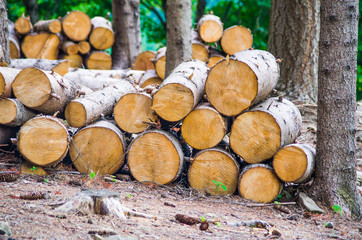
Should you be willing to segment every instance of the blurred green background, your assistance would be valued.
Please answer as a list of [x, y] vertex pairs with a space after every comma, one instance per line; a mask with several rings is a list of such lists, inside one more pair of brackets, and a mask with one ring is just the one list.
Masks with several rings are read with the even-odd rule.
[[[242, 25], [248, 27], [253, 32], [254, 48], [267, 50], [268, 31], [270, 14], [270, 0], [207, 0], [205, 11], [212, 11], [215, 15], [219, 16], [224, 24], [224, 29], [234, 25]], [[142, 40], [142, 50], [157, 50], [158, 48], [166, 45], [165, 20], [165, 16], [162, 5], [162, 0], [140, 0], [140, 9]], [[79, 10], [85, 12], [91, 17], [100, 16], [106, 17], [107, 13], [111, 12], [112, 4], [112, 0], [95, 0], [91, 1], [83, 0], [38, 0], [39, 15], [39, 19], [52, 19], [62, 17], [68, 12], [72, 10]], [[362, 39], [361, 18], [359, 19], [358, 64], [357, 89], [357, 100], [362, 100], [362, 58], [361, 54], [362, 48]], [[8, 0], [8, 16], [10, 20], [14, 21], [26, 11], [25, 7], [22, 1]], [[195, 22], [197, 5], [198, 0], [192, 0], [193, 22]], [[360, 16], [362, 12], [362, 6], [360, 3]]]

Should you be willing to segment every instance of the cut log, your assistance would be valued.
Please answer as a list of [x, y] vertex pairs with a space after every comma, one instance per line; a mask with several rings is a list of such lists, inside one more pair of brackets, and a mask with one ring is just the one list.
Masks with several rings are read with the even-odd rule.
[[285, 99], [270, 98], [246, 112], [238, 116], [235, 120], [232, 126], [230, 138], [230, 147], [248, 163], [258, 163], [273, 157], [280, 148], [295, 141], [295, 140], [300, 134], [301, 124], [302, 120], [301, 115], [297, 107], [289, 101]]
[[225, 58], [224, 54], [217, 49], [217, 48], [210, 46], [208, 46], [209, 57], [208, 62], [207, 64], [209, 68], [211, 68], [217, 63]]
[[69, 138], [67, 129], [64, 124], [63, 121], [57, 118], [49, 116], [40, 116], [32, 119], [23, 124], [18, 133], [18, 148], [21, 154], [26, 160], [35, 165], [44, 166], [53, 166], [63, 160], [68, 151], [68, 140]]
[[63, 42], [63, 43], [61, 47], [64, 53], [66, 53], [68, 55], [76, 55], [78, 53], [79, 49], [79, 48], [78, 44], [75, 43], [71, 41], [67, 41]]
[[196, 154], [189, 169], [188, 174], [188, 181], [191, 188], [197, 189], [208, 193], [214, 195], [230, 195], [234, 193], [236, 189], [238, 184], [239, 170], [239, 166], [234, 157], [227, 152], [226, 151], [214, 148], [201, 151]]
[[9, 39], [10, 51], [11, 59], [16, 59], [20, 58], [20, 48], [19, 39], [17, 35], [15, 30], [14, 23], [10, 21], [8, 21]]
[[0, 124], [0, 144], [9, 144], [11, 142], [10, 139], [16, 137], [16, 133], [18, 132], [18, 128], [11, 127], [5, 126], [1, 126]]
[[177, 179], [181, 172], [183, 166], [184, 156], [181, 145], [176, 137], [164, 131], [156, 130], [148, 131], [138, 137], [132, 142], [127, 155], [128, 163], [131, 174], [137, 181], [144, 182], [153, 182], [159, 184], [167, 184]]
[[151, 70], [155, 70], [155, 67], [152, 61], [153, 58], [154, 60], [156, 53], [156, 52], [147, 50], [143, 52], [138, 55], [132, 65], [132, 69], [135, 70], [140, 70], [144, 71]]
[[0, 99], [0, 124], [13, 127], [22, 125], [24, 123], [32, 118], [36, 117], [36, 113], [25, 107], [18, 99], [8, 98], [3, 98], [5, 99]]
[[39, 32], [48, 32], [56, 34], [61, 32], [62, 30], [62, 26], [60, 20], [56, 19], [53, 19], [49, 20], [41, 20], [34, 24], [34, 31]]
[[166, 60], [166, 47], [163, 47], [158, 50], [153, 61], [155, 66], [155, 71], [156, 69], [157, 74], [162, 80], [165, 78]]
[[219, 114], [209, 103], [202, 103], [196, 107], [193, 111], [187, 115], [183, 122], [181, 129], [182, 135], [186, 142], [192, 147], [198, 149], [204, 149], [211, 148], [215, 146], [222, 141], [225, 135], [228, 128], [227, 126], [227, 122], [224, 117]]
[[107, 52], [103, 51], [91, 51], [85, 60], [85, 62], [84, 62], [87, 68], [91, 69], [106, 70], [110, 70], [112, 66], [112, 59], [110, 55]]
[[248, 28], [241, 26], [232, 26], [224, 31], [220, 42], [222, 48], [225, 53], [229, 55], [232, 55], [240, 51], [242, 51], [251, 48], [253, 43], [253, 37], [251, 32]]
[[33, 28], [29, 17], [21, 16], [15, 21], [15, 25], [14, 26], [16, 31], [21, 35], [25, 35], [31, 32]]
[[142, 88], [146, 88], [144, 87], [154, 84], [161, 85], [162, 81], [162, 79], [158, 77], [158, 76], [155, 70], [147, 70], [142, 76], [139, 81], [138, 85]]
[[241, 52], [236, 53], [233, 57], [227, 58], [218, 63], [211, 69], [206, 82], [205, 89], [206, 94], [211, 104], [221, 113], [227, 116], [236, 116], [252, 105], [266, 98], [271, 92], [277, 83], [279, 76], [279, 65], [273, 55], [263, 50], [246, 50]]
[[57, 60], [37, 59], [13, 59], [11, 62], [10, 66], [17, 69], [21, 69], [32, 67], [38, 68], [42, 70], [51, 71], [53, 71], [63, 76], [68, 72], [69, 66], [69, 61], [67, 60]]
[[125, 95], [120, 98], [113, 110], [114, 118], [120, 128], [125, 131], [129, 133], [139, 133], [145, 131], [150, 125], [146, 123], [151, 123], [156, 121], [156, 116], [152, 110], [152, 98], [149, 94], [143, 93], [138, 93], [134, 92]]
[[15, 78], [20, 71], [20, 70], [12, 68], [4, 67], [0, 67], [0, 98], [8, 98], [12, 97], [12, 91], [11, 86]]
[[13, 93], [24, 105], [28, 107], [46, 114], [53, 114], [58, 111], [62, 113], [67, 103], [76, 97], [82, 90], [80, 87], [67, 79], [54, 72], [45, 71], [32, 67], [23, 69], [16, 77], [12, 84]]
[[195, 41], [193, 41], [192, 44], [192, 59], [196, 59], [201, 61], [203, 62], [207, 62], [208, 60], [208, 51], [206, 47], [203, 43]]
[[78, 55], [79, 54], [76, 54], [72, 55], [67, 55], [63, 56], [63, 59], [65, 59], [69, 61], [69, 66], [72, 68], [82, 68], [83, 66], [83, 60], [82, 56]]
[[197, 27], [200, 37], [203, 41], [210, 43], [219, 41], [221, 38], [223, 34], [223, 25], [219, 17], [212, 14], [205, 14], [199, 21]]
[[108, 174], [114, 174], [122, 165], [124, 161], [125, 142], [124, 137], [119, 129], [112, 123], [103, 119], [80, 130], [75, 134], [71, 143], [69, 152], [71, 160], [79, 172], [86, 173], [94, 172], [101, 175]]
[[198, 60], [193, 60], [191, 61], [185, 62], [176, 67], [171, 73], [163, 82], [158, 90], [153, 97], [153, 104], [152, 109], [155, 110], [158, 115], [165, 120], [172, 122], [181, 120], [196, 106], [203, 96], [205, 83], [208, 71], [208, 68], [205, 63]]
[[89, 53], [89, 52], [91, 49], [90, 43], [86, 41], [82, 41], [78, 43], [79, 53], [81, 54], [85, 54]]
[[100, 115], [106, 116], [111, 115], [114, 107], [120, 98], [124, 95], [131, 92], [135, 92], [135, 89], [131, 83], [125, 80], [119, 80], [116, 84], [106, 87], [102, 90], [97, 91], [83, 96], [73, 100], [66, 106], [65, 111], [65, 117], [67, 121], [70, 126], [78, 128], [90, 123], [96, 120], [102, 116]]
[[314, 170], [315, 160], [316, 151], [314, 147], [308, 144], [291, 144], [284, 147], [277, 152], [273, 159], [273, 167], [277, 175], [282, 181], [295, 183], [299, 183], [304, 182], [310, 178]]
[[54, 34], [51, 34], [41, 49], [37, 57], [35, 58], [42, 59], [54, 60], [58, 59], [58, 55], [59, 51], [60, 40], [58, 36]]
[[62, 20], [62, 25], [63, 33], [70, 39], [74, 41], [81, 41], [86, 40], [91, 30], [91, 21], [88, 15], [80, 11], [70, 11]]
[[274, 173], [271, 167], [267, 165], [261, 164], [256, 164], [245, 167], [240, 175], [239, 182], [239, 188], [238, 186], [239, 193], [243, 198], [251, 200], [256, 202], [267, 203], [273, 201], [280, 193], [282, 189], [282, 184]]
[[60, 41], [58, 36], [54, 34], [44, 32], [42, 33], [37, 33], [26, 35], [21, 46], [21, 48], [26, 58], [33, 58], [46, 59], [55, 60], [59, 57], [58, 56], [59, 49], [58, 49]]
[[110, 48], [113, 45], [114, 41], [114, 36], [111, 22], [108, 20], [102, 17], [96, 16], [98, 17], [94, 17], [91, 19], [91, 23], [93, 28], [89, 37], [89, 41], [90, 43], [95, 49], [102, 50]]

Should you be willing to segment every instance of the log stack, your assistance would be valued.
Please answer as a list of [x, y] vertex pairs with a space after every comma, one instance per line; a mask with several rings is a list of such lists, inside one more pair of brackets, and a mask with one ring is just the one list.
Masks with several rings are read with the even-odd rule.
[[[278, 196], [285, 182], [297, 184], [309, 180], [313, 171], [315, 151], [311, 146], [294, 143], [301, 130], [301, 115], [293, 103], [282, 97], [269, 97], [279, 78], [279, 61], [269, 53], [261, 50], [245, 49], [221, 59], [210, 69], [205, 62], [197, 59], [182, 63], [174, 69], [168, 77], [162, 80], [164, 65], [164, 48], [151, 59], [153, 53], [140, 58], [133, 65], [148, 71], [128, 70], [97, 70], [71, 69], [64, 77], [54, 72], [31, 67], [18, 70], [11, 68], [0, 68], [0, 112], [5, 114], [0, 114], [0, 140], [8, 137], [9, 130], [19, 126], [18, 139], [18, 151], [29, 164], [41, 166], [55, 166], [68, 154], [76, 169], [82, 173], [115, 174], [126, 162], [133, 179], [144, 183], [167, 184], [186, 176], [190, 187], [214, 195], [229, 195], [238, 192], [242, 197], [258, 202], [271, 202]], [[204, 19], [199, 28], [203, 35], [203, 41], [216, 41], [224, 38], [217, 18], [211, 16]], [[78, 35], [72, 36], [71, 30], [66, 34], [71, 40], [63, 50], [71, 52], [70, 46], [79, 51], [80, 41], [85, 41]], [[103, 20], [97, 26], [99, 32], [109, 32]], [[147, 69], [151, 60], [155, 70]], [[51, 116], [34, 116], [38, 113]], [[105, 47], [99, 44], [97, 51]], [[240, 28], [235, 34], [240, 34]]]

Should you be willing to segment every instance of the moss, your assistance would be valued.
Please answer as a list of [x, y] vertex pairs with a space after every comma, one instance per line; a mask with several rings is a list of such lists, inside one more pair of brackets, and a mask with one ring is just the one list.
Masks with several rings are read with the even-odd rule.
[[351, 190], [347, 187], [342, 187], [337, 190], [337, 194], [343, 199], [343, 203], [347, 206], [350, 211], [353, 218], [360, 219], [362, 218], [362, 200], [359, 196], [355, 194], [355, 191], [348, 191]]

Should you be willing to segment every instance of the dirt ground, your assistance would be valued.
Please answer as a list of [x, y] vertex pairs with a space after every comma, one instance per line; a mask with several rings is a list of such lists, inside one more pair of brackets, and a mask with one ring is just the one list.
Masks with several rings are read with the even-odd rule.
[[[297, 190], [290, 187], [285, 189], [293, 195], [288, 201], [291, 205], [282, 205], [283, 209], [277, 209], [278, 204], [257, 204], [243, 199], [237, 195], [224, 197], [218, 196], [209, 196], [186, 187], [184, 182], [177, 182], [169, 186], [146, 185], [137, 182], [117, 180], [116, 183], [98, 175], [92, 180], [89, 175], [82, 175], [63, 164], [47, 176], [40, 176], [23, 174], [14, 182], [0, 182], [0, 222], [8, 222], [13, 235], [10, 237], [0, 236], [0, 239], [130, 239], [362, 239], [362, 222], [355, 221], [339, 214], [328, 208], [321, 205], [326, 212], [322, 214], [312, 214], [295, 203], [294, 195]], [[90, 214], [85, 216], [79, 212], [65, 213], [56, 212], [55, 208], [74, 198], [74, 195], [86, 189], [106, 189], [120, 193], [120, 199], [122, 204], [133, 210], [151, 215], [151, 218], [128, 216], [125, 222], [116, 217], [112, 216]], [[316, 105], [303, 104], [299, 106], [303, 117], [303, 125], [302, 134], [297, 141], [315, 144], [316, 124]], [[183, 214], [207, 221], [210, 225], [206, 231], [201, 231], [198, 224], [191, 226], [175, 221], [176, 214]], [[19, 165], [19, 159], [16, 154], [6, 153], [0, 153], [0, 171], [9, 170]], [[357, 157], [361, 160], [362, 138], [362, 104], [359, 104], [357, 142], [359, 150]], [[18, 198], [31, 192], [35, 192], [47, 195], [45, 199], [33, 200], [26, 200]], [[240, 225], [250, 220], [259, 220], [267, 222], [268, 226], [264, 228], [251, 227]]]

